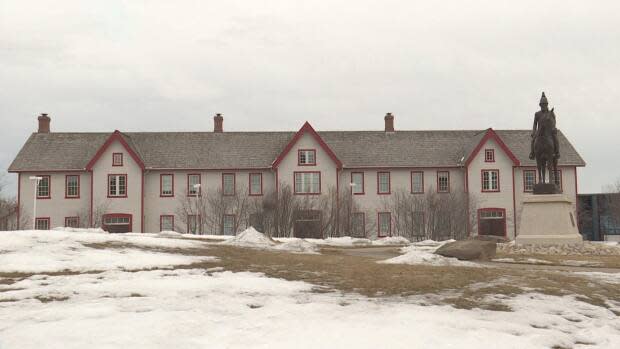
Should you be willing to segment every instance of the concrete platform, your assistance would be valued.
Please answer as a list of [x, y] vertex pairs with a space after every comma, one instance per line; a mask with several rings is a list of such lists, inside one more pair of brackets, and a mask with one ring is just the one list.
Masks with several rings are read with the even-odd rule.
[[574, 209], [571, 201], [564, 194], [549, 194], [547, 195], [535, 195], [527, 196], [523, 202], [523, 208], [520, 221], [518, 227], [518, 233], [516, 239], [516, 244], [554, 245], [559, 244], [571, 244], [582, 243], [583, 239], [578, 230]]

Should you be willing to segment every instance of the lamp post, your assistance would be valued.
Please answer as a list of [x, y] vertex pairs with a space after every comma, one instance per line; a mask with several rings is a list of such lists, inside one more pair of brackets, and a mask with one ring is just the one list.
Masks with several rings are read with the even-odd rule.
[[[198, 214], [199, 206], [199, 196], [201, 185], [200, 183], [196, 183], [198, 184], [194, 184], [193, 187], [196, 193], [196, 210]], [[195, 216], [195, 221], [196, 233], [200, 233], [198, 231], [199, 222], [199, 216], [197, 213]]]
[[39, 183], [42, 179], [42, 177], [38, 176], [30, 176], [29, 178], [30, 180], [34, 180], [34, 198], [33, 203], [34, 201], [33, 208], [33, 222], [32, 226], [34, 231], [36, 228], [36, 212], [37, 196], [37, 192]]

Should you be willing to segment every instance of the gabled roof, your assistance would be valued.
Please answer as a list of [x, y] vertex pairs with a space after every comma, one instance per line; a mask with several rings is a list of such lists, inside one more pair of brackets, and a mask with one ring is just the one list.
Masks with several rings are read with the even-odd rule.
[[[244, 169], [256, 168], [269, 169], [297, 133], [290, 132], [127, 132], [120, 134], [129, 146], [143, 162], [146, 169]], [[380, 131], [321, 131], [315, 132], [345, 168], [358, 167], [453, 167], [463, 166], [465, 160], [486, 134], [487, 130], [459, 130], [455, 131], [398, 131], [391, 133]], [[110, 133], [33, 133], [9, 167], [9, 171], [42, 171], [86, 169], [87, 165], [110, 136]], [[532, 130], [493, 130], [522, 166], [535, 166], [535, 161], [528, 159]], [[560, 166], [584, 166], [585, 162], [563, 134], [559, 131], [558, 135], [561, 151]]]
[[294, 136], [289, 142], [283, 150], [273, 162], [272, 167], [277, 168], [286, 155], [289, 153], [292, 148], [305, 133], [309, 134], [318, 142], [320, 146], [326, 153], [334, 162], [338, 168], [342, 168], [342, 163], [334, 153], [331, 148], [327, 145], [321, 137], [307, 121], [306, 121], [302, 127]]
[[117, 141], [123, 146], [137, 164], [143, 169], [145, 168], [144, 163], [138, 153], [134, 143], [131, 138], [123, 134], [119, 131], [115, 130], [108, 138], [103, 145], [99, 148], [97, 152], [90, 160], [85, 167], [87, 170], [91, 170], [94, 165], [111, 144]]
[[493, 129], [489, 128], [483, 133], [481, 133], [482, 137], [479, 135], [474, 136], [472, 142], [472, 146], [477, 140], [477, 143], [470, 152], [464, 152], [465, 161], [465, 165], [468, 166], [478, 153], [484, 144], [485, 144], [490, 140], [494, 140], [505, 153], [512, 161], [514, 166], [519, 166], [520, 162], [510, 149], [506, 145]]

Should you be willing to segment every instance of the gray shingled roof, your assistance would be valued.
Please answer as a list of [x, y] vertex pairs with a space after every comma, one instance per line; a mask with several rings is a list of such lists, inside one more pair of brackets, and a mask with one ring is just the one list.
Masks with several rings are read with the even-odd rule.
[[[268, 168], [293, 137], [295, 132], [138, 132], [122, 134], [130, 146], [142, 159], [147, 168], [221, 169], [246, 168]], [[398, 131], [390, 134], [380, 131], [327, 131], [318, 133], [346, 167], [414, 166], [423, 167], [459, 166], [461, 157], [467, 157], [484, 135], [485, 130], [461, 130], [457, 131]], [[110, 133], [53, 133], [45, 134], [33, 133], [22, 148], [10, 166], [8, 171], [27, 171], [83, 169], [109, 137]], [[524, 166], [536, 165], [529, 157], [530, 130], [495, 130], [499, 136]], [[584, 166], [585, 162], [560, 131], [559, 136], [562, 157], [559, 164], [571, 166]]]

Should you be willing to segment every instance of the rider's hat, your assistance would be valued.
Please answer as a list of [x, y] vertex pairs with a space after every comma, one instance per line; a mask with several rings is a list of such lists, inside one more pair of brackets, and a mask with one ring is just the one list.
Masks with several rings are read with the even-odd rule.
[[542, 92], [542, 95], [540, 100], [539, 105], [548, 104], [548, 102], [544, 92]]

